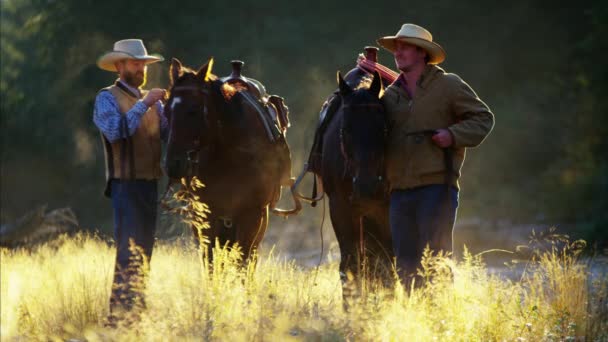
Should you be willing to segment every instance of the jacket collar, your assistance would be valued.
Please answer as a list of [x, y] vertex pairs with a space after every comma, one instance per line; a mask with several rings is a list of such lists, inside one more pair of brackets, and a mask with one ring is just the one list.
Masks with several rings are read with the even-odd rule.
[[427, 64], [418, 82], [418, 84], [422, 89], [426, 89], [433, 80], [438, 73], [443, 72], [443, 69], [436, 65]]
[[[443, 69], [435, 65], [427, 64], [424, 69], [417, 83], [417, 86], [422, 89], [426, 89], [438, 73], [443, 72]], [[401, 73], [397, 79], [393, 84], [399, 89], [407, 93], [407, 89], [405, 87], [406, 81], [403, 73]]]

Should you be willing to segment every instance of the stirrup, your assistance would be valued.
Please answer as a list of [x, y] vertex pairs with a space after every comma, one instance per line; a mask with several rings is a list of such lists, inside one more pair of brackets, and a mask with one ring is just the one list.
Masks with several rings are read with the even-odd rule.
[[281, 184], [280, 191], [283, 186], [288, 186], [294, 202], [294, 208], [290, 209], [279, 209], [275, 207], [276, 202], [271, 209], [271, 212], [276, 215], [286, 218], [292, 215], [296, 215], [301, 211], [302, 207], [300, 200], [293, 191], [294, 187], [295, 179], [290, 177], [288, 184]]
[[[309, 170], [308, 163], [305, 163], [303, 169], [301, 173], [295, 181], [291, 189], [294, 196], [301, 200], [311, 204], [312, 207], [315, 207], [317, 202], [321, 201], [324, 196], [323, 184], [321, 178], [315, 173]], [[307, 173], [312, 172], [314, 176], [313, 192], [311, 197], [308, 197], [300, 193], [297, 189]], [[319, 191], [317, 191], [317, 183], [319, 188]]]

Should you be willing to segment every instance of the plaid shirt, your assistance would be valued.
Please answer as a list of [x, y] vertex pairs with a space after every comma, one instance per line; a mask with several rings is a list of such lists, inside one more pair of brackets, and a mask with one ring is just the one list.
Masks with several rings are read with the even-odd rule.
[[[123, 138], [120, 133], [120, 123], [121, 115], [117, 101], [111, 93], [107, 91], [102, 91], [97, 96], [95, 101], [94, 110], [93, 121], [104, 135], [111, 143]], [[140, 119], [146, 112], [148, 108], [141, 99], [126, 113], [129, 136], [133, 135], [140, 124]], [[168, 135], [168, 122], [166, 118], [163, 114], [163, 105], [159, 100], [156, 104], [160, 118], [160, 128], [161, 140], [166, 142]], [[118, 80], [134, 94], [141, 98], [141, 93], [138, 89], [131, 87], [121, 80]]]

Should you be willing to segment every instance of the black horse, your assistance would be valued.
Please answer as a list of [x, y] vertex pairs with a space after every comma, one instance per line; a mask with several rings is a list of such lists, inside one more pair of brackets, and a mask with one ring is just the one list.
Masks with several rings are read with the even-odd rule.
[[[337, 99], [337, 109], [323, 135], [321, 170], [321, 177], [324, 190], [329, 199], [331, 221], [339, 244], [341, 256], [340, 271], [345, 297], [352, 287], [347, 282], [349, 272], [356, 278], [362, 276], [385, 280], [385, 284], [393, 278], [392, 266], [393, 260], [391, 236], [388, 221], [388, 187], [385, 179], [384, 160], [384, 151], [388, 128], [386, 115], [380, 97], [383, 91], [383, 85], [379, 74], [375, 72], [372, 79], [367, 75], [360, 73], [347, 75], [348, 84], [338, 72], [339, 93]], [[352, 88], [348, 83], [357, 86]]]
[[[164, 111], [169, 121], [170, 129], [165, 165], [169, 178], [174, 180], [196, 176], [206, 185], [200, 192], [201, 200], [209, 205], [210, 213], [208, 218], [211, 228], [203, 232], [213, 244], [217, 238], [222, 246], [228, 243], [238, 243], [243, 250], [245, 261], [259, 245], [267, 228], [269, 208], [276, 213], [285, 215], [296, 213], [299, 207], [291, 211], [283, 211], [272, 208], [279, 198], [281, 185], [289, 185], [291, 168], [290, 152], [283, 133], [277, 127], [270, 127], [265, 106], [269, 105], [260, 96], [257, 83], [231, 83], [217, 77], [211, 73], [213, 58], [197, 71], [184, 67], [177, 59], [173, 59], [170, 71], [171, 84], [170, 94]], [[208, 255], [212, 259], [212, 248], [207, 248]], [[256, 92], [250, 91], [249, 86], [256, 86]], [[269, 127], [276, 129], [270, 132]]]

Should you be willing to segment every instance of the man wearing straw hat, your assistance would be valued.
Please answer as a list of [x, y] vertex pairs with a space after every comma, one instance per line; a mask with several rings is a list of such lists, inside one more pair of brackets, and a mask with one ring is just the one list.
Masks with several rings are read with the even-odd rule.
[[396, 35], [379, 38], [378, 44], [393, 53], [397, 67], [401, 72], [397, 80], [386, 89], [383, 99], [391, 125], [387, 149], [387, 176], [391, 187], [389, 219], [393, 240], [393, 247], [399, 271], [403, 281], [409, 280], [419, 266], [424, 249], [428, 245], [432, 251], [452, 251], [452, 233], [458, 200], [460, 170], [464, 161], [466, 148], [478, 146], [490, 132], [494, 123], [494, 117], [488, 107], [460, 77], [445, 71], [437, 65], [445, 60], [446, 54], [443, 48], [433, 41], [431, 33], [418, 25], [404, 24]]
[[101, 90], [96, 97], [93, 120], [100, 131], [105, 154], [106, 168], [106, 186], [105, 195], [111, 198], [114, 214], [114, 234], [117, 251], [110, 307], [109, 324], [114, 324], [116, 319], [136, 308], [140, 309], [144, 306], [143, 295], [144, 276], [152, 253], [157, 213], [157, 181], [160, 177], [161, 138], [165, 141], [168, 126], [166, 118], [162, 115], [163, 107], [160, 101], [165, 95], [165, 90], [156, 88], [149, 91], [140, 89], [146, 82], [147, 65], [164, 60], [161, 56], [148, 54], [143, 42], [138, 39], [128, 39], [115, 42], [113, 51], [103, 54], [96, 63], [102, 70], [118, 73], [118, 78], [114, 84]]

